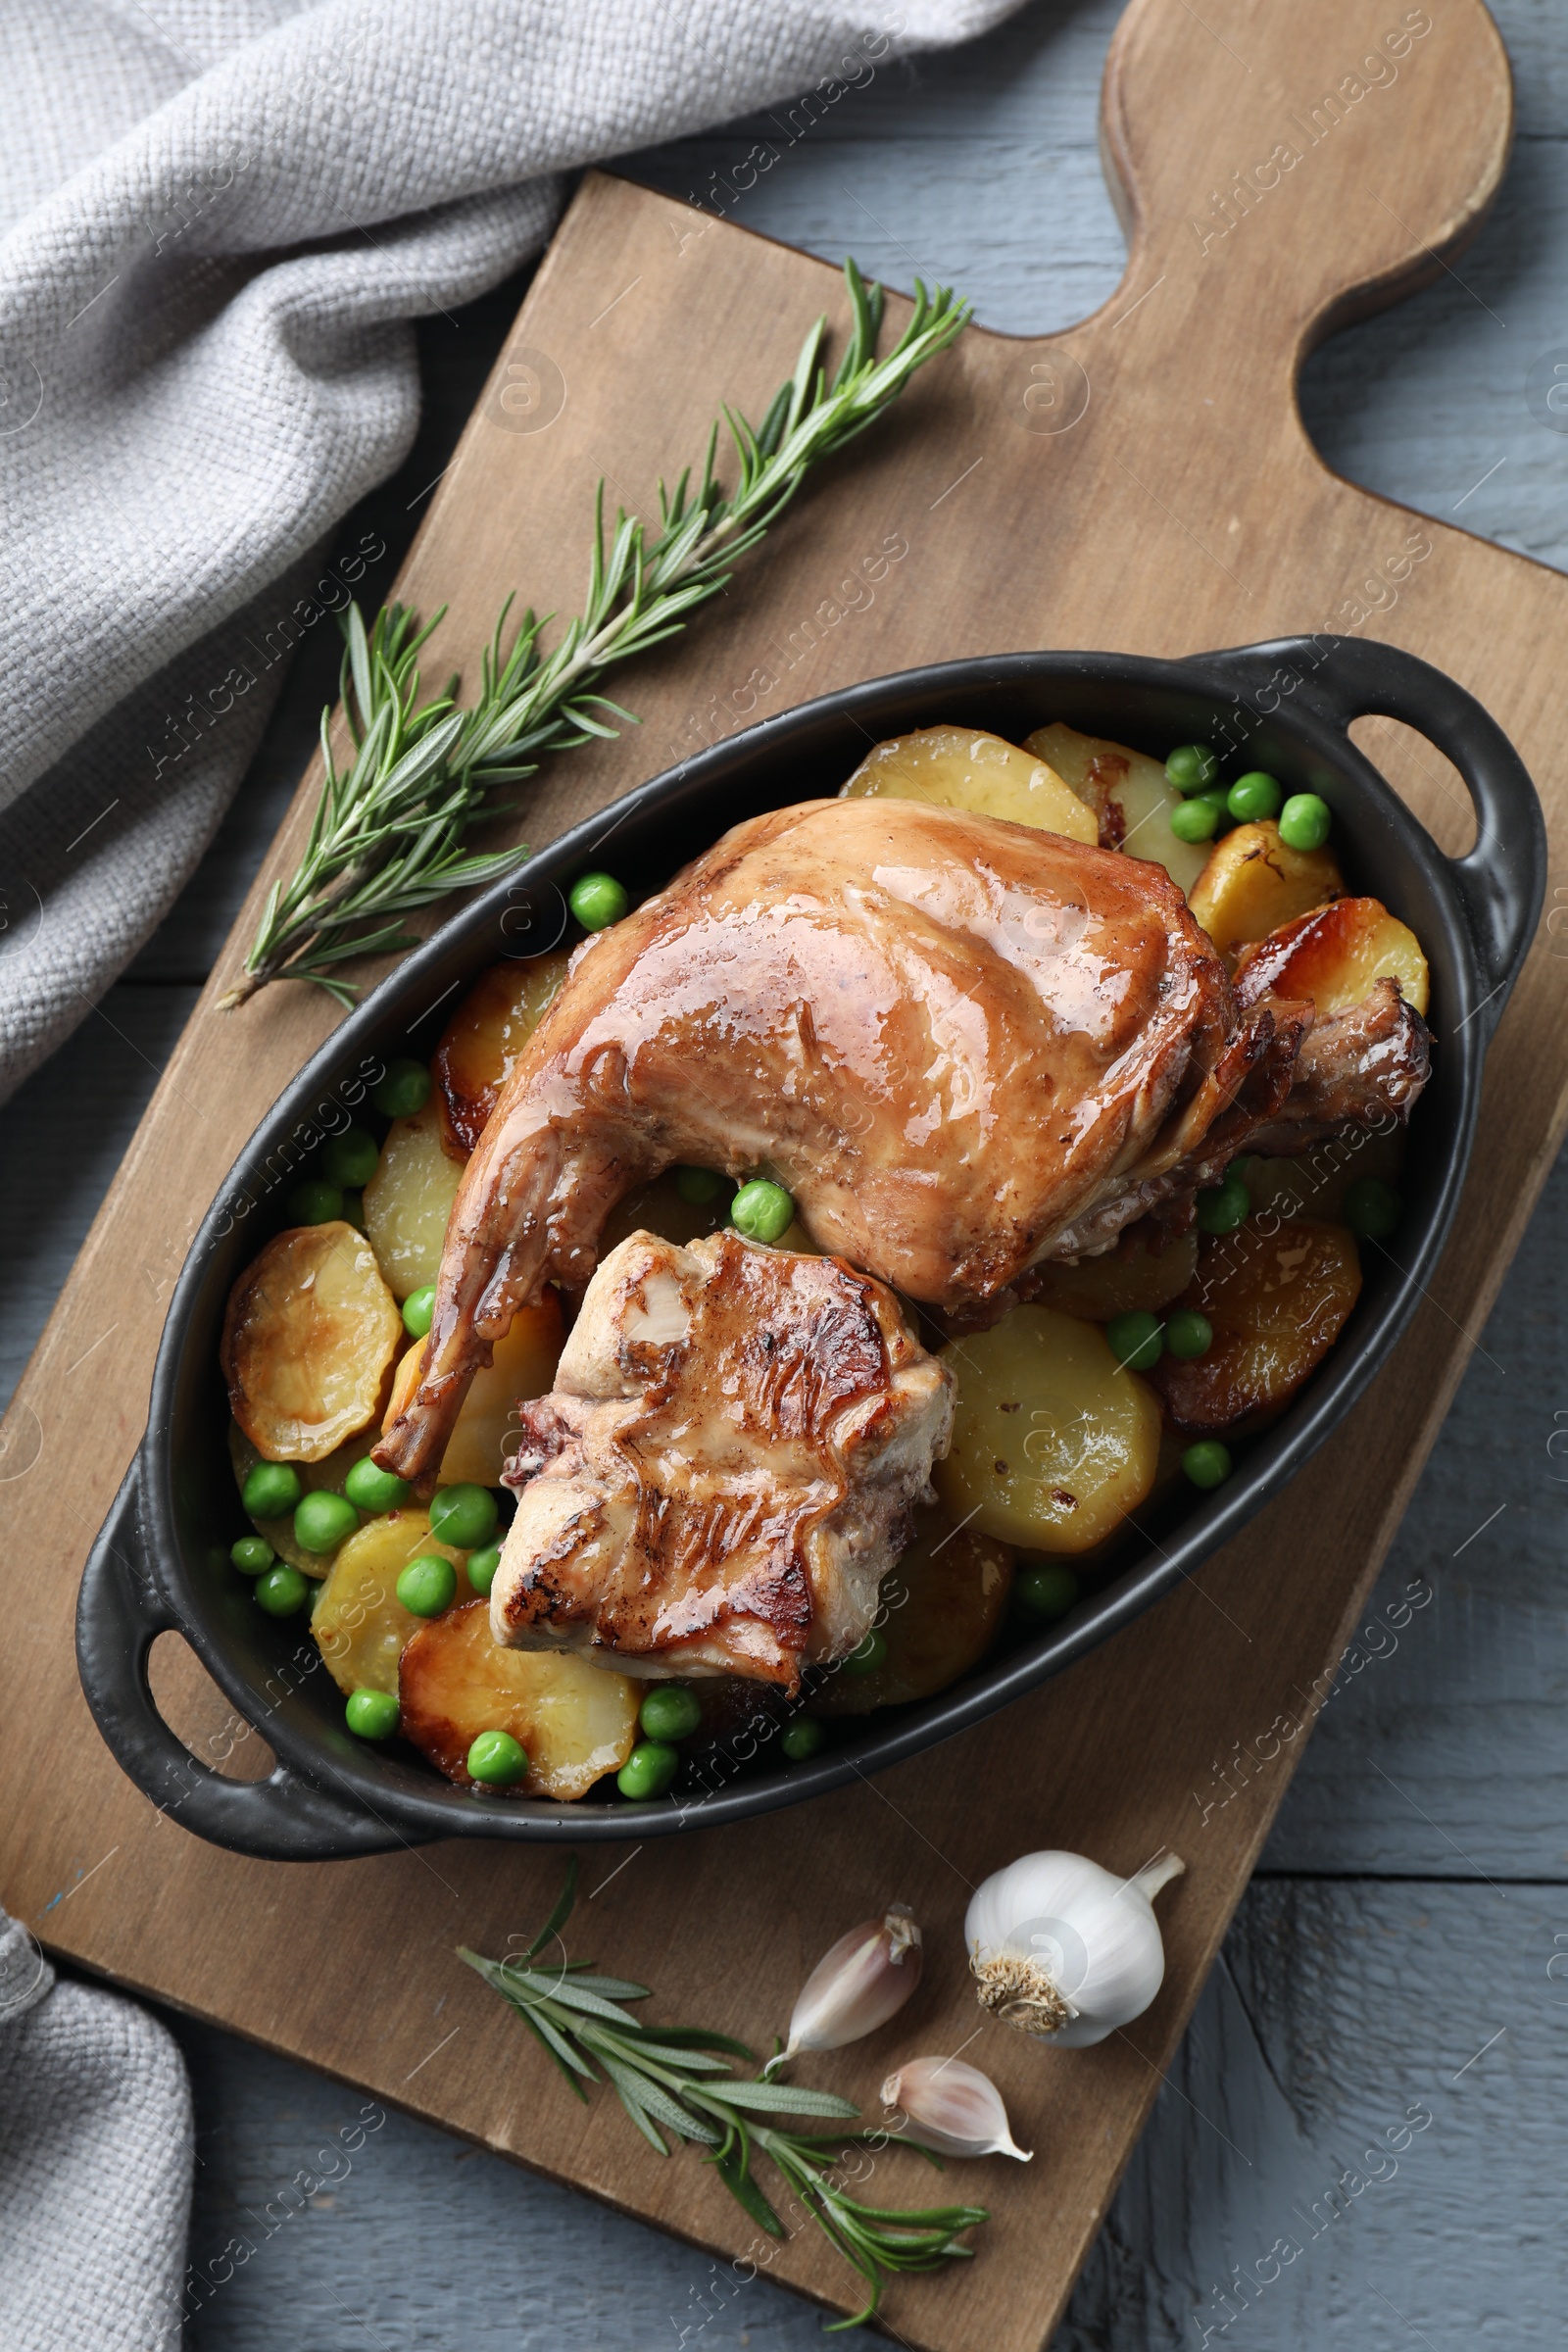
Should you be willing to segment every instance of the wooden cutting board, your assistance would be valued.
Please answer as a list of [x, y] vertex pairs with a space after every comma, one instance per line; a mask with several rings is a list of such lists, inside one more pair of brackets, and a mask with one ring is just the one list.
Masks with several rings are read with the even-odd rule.
[[[778, 529], [693, 631], [616, 685], [647, 722], [617, 743], [559, 760], [529, 794], [523, 823], [536, 843], [706, 741], [846, 682], [939, 658], [1046, 645], [1174, 655], [1305, 629], [1383, 635], [1448, 668], [1503, 720], [1538, 777], [1555, 854], [1568, 854], [1568, 755], [1551, 698], [1568, 609], [1558, 575], [1333, 479], [1304, 439], [1293, 392], [1302, 353], [1327, 329], [1443, 270], [1496, 191], [1510, 142], [1510, 89], [1502, 44], [1478, 0], [1370, 14], [1359, 0], [1134, 0], [1110, 52], [1104, 140], [1133, 243], [1124, 287], [1092, 321], [1050, 343], [973, 331]], [[895, 2057], [963, 2047], [1002, 2082], [1032, 2167], [994, 2162], [949, 2181], [994, 2208], [974, 2264], [896, 2289], [887, 2308], [906, 2342], [1022, 2352], [1048, 2338], [1157, 2089], [1305, 1736], [1564, 1126], [1559, 979], [1547, 944], [1537, 946], [1493, 1053], [1482, 1137], [1454, 1243], [1405, 1343], [1339, 1437], [1247, 1536], [1124, 1635], [1007, 1714], [857, 1790], [757, 1824], [590, 1857], [573, 1948], [658, 1987], [662, 2013], [764, 2038], [786, 2017], [803, 1969], [843, 1928], [902, 1895], [926, 1926], [929, 1971], [915, 2007], [868, 2048], [811, 2070], [867, 2101]], [[757, 2254], [751, 2228], [691, 2155], [658, 2164], [608, 2097], [585, 2113], [451, 1948], [502, 1949], [549, 1906], [560, 1857], [469, 1843], [315, 1868], [254, 1863], [204, 1846], [167, 1820], [120, 1776], [79, 1699], [71, 1645], [76, 1574], [139, 1436], [164, 1305], [199, 1216], [256, 1119], [333, 1020], [324, 1000], [280, 989], [235, 1017], [216, 1012], [272, 873], [294, 862], [313, 774], [162, 1083], [10, 1412], [0, 1467], [8, 1669], [0, 1725], [0, 1897], [58, 1952], [299, 2057], [726, 2255]], [[646, 514], [658, 479], [693, 459], [721, 398], [759, 413], [815, 311], [845, 315], [834, 271], [612, 177], [589, 177], [555, 242], [407, 564], [399, 592], [423, 610], [449, 603], [438, 653], [470, 670], [507, 590], [569, 611], [579, 597], [593, 479]], [[1137, 2028], [1089, 2053], [1039, 2052], [979, 2018], [966, 1986], [959, 1929], [971, 1884], [1023, 1849], [1062, 1843], [1126, 1871], [1168, 1844], [1191, 1866], [1162, 1901], [1170, 1964], [1163, 1995]], [[251, 1775], [268, 1766], [174, 1636], [155, 1653], [155, 1688], [196, 1751]], [[1361, 737], [1449, 851], [1470, 838], [1463, 791], [1432, 748], [1379, 721]], [[771, 2253], [768, 2274], [847, 2309], [848, 2276], [808, 2230]], [[913, 2158], [879, 2159], [874, 2195], [906, 2202], [927, 2188]]]

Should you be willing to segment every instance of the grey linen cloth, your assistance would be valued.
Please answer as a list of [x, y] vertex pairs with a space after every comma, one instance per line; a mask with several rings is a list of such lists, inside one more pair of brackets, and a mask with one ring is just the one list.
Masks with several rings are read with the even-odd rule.
[[249, 760], [286, 666], [282, 651], [314, 612], [315, 560], [333, 524], [408, 452], [419, 409], [412, 318], [475, 298], [544, 244], [569, 170], [802, 94], [864, 85], [904, 51], [957, 41], [1001, 19], [1017, 0], [0, 0], [5, 137], [0, 143], [0, 647], [9, 713], [0, 771], [0, 1099], [64, 1038], [152, 930], [193, 869]]
[[179, 2052], [162, 2024], [128, 2000], [95, 1987], [60, 1983], [27, 1932], [0, 1911], [0, 2352], [148, 2352], [177, 2341], [193, 2150], [190, 2097]]

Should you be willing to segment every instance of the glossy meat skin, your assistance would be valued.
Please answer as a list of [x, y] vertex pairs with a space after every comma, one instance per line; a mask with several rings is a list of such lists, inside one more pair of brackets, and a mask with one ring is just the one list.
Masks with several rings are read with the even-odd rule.
[[[1248, 1150], [1263, 1155], [1291, 1155], [1348, 1128], [1385, 1129], [1406, 1120], [1430, 1076], [1431, 1036], [1424, 1019], [1402, 997], [1395, 980], [1386, 977], [1376, 980], [1366, 997], [1344, 1011], [1313, 1023], [1298, 1055], [1290, 1093], [1275, 1115], [1253, 1128], [1248, 1137]], [[1291, 1008], [1269, 999], [1277, 1018]]]
[[421, 1386], [375, 1452], [407, 1478], [431, 1474], [472, 1371], [547, 1279], [580, 1292], [591, 1276], [604, 1216], [633, 1187], [672, 1163], [705, 1164], [741, 1177], [765, 1163], [796, 1196], [816, 1242], [919, 1300], [957, 1314], [1002, 1298], [1033, 1261], [1107, 1245], [1223, 1120], [1227, 1152], [1283, 1099], [1299, 1035], [1264, 1004], [1238, 1016], [1225, 967], [1161, 866], [1023, 826], [918, 802], [859, 799], [806, 803], [740, 824], [658, 896], [583, 946], [499, 1100], [453, 1206]]
[[951, 1372], [913, 1339], [891, 1293], [837, 1260], [762, 1248], [727, 1230], [683, 1250], [645, 1231], [627, 1238], [599, 1267], [561, 1361], [554, 1393], [521, 1407], [522, 1441], [505, 1476], [520, 1497], [491, 1592], [491, 1625], [497, 1642], [524, 1648], [575, 1648], [638, 1676], [735, 1674], [798, 1690], [803, 1666], [843, 1658], [873, 1623], [881, 1579], [907, 1540], [910, 1506], [928, 1497], [931, 1465], [950, 1443], [955, 1384]]

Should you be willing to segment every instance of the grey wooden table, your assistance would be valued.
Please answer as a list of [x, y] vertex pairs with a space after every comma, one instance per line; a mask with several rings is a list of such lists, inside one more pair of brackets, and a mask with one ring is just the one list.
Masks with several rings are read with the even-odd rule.
[[[1250, 2352], [1559, 2346], [1568, 2310], [1562, 2227], [1562, 2103], [1568, 2094], [1568, 1634], [1561, 1567], [1568, 1477], [1568, 1173], [1557, 1169], [1390, 1560], [1361, 1643], [1316, 1732], [1256, 1879], [1075, 2299], [1056, 2352], [1215, 2345]], [[639, 2351], [661, 2345], [806, 2347], [821, 2323], [790, 2295], [760, 2281], [710, 2317], [704, 2258], [416, 2124], [393, 2117], [339, 2187], [316, 2197], [206, 2309], [188, 2333], [192, 2352]], [[916, 272], [961, 285], [990, 324], [1032, 332], [1069, 325], [1114, 287], [1123, 248], [1096, 160], [1097, 84], [1117, 0], [1042, 0], [985, 42], [940, 62], [889, 71], [838, 106], [743, 202], [747, 224], [907, 285]], [[1563, 336], [1561, 290], [1568, 254], [1568, 0], [1506, 0], [1499, 14], [1518, 78], [1519, 145], [1499, 208], [1457, 277], [1335, 342], [1313, 361], [1303, 398], [1308, 422], [1328, 460], [1359, 482], [1561, 566], [1568, 551], [1568, 441], [1533, 419], [1523, 394], [1530, 360]], [[331, 680], [328, 648], [307, 647], [241, 799], [177, 912], [67, 1048], [16, 1100], [0, 1198], [7, 1315], [0, 1325], [0, 1392], [9, 1394], [305, 758]], [[174, 2019], [195, 2079], [200, 2132], [193, 2254], [221, 2246], [236, 2208], [272, 2199], [358, 2103], [328, 2081]], [[408, 467], [370, 503], [395, 559], [520, 295], [517, 284], [423, 335], [427, 421]], [[742, 124], [630, 160], [633, 172], [673, 192], [701, 194], [766, 127]], [[1364, 2152], [1392, 2131], [1403, 2147], [1375, 2166]], [[1397, 1631], [1385, 1612], [1405, 1593], [1420, 1603]]]

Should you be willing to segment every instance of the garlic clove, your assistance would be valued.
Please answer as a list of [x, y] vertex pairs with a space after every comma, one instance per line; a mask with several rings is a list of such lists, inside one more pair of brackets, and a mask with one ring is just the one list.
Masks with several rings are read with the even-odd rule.
[[1176, 1855], [1164, 1855], [1130, 1878], [1120, 1878], [1084, 1857], [1057, 1850], [1026, 1856], [985, 1881], [969, 1904], [964, 1931], [981, 2005], [1003, 2022], [1060, 2047], [1089, 2047], [1145, 2012], [1159, 1990], [1164, 1972], [1163, 1944], [1152, 1898], [1186, 1867]]
[[923, 1959], [921, 1933], [907, 1905], [896, 1904], [879, 1920], [869, 1920], [838, 1939], [811, 1973], [797, 1999], [790, 2023], [787, 2046], [777, 2064], [799, 2052], [837, 2049], [876, 2030], [901, 2008], [919, 1984]]
[[885, 2107], [902, 2110], [905, 2121], [900, 2134], [937, 2152], [963, 2159], [1004, 2153], [1021, 2161], [1032, 2161], [1032, 2151], [1024, 2151], [1014, 2143], [1004, 2101], [992, 2081], [982, 2072], [956, 2058], [923, 2057], [907, 2061], [883, 2082], [881, 2094]]

